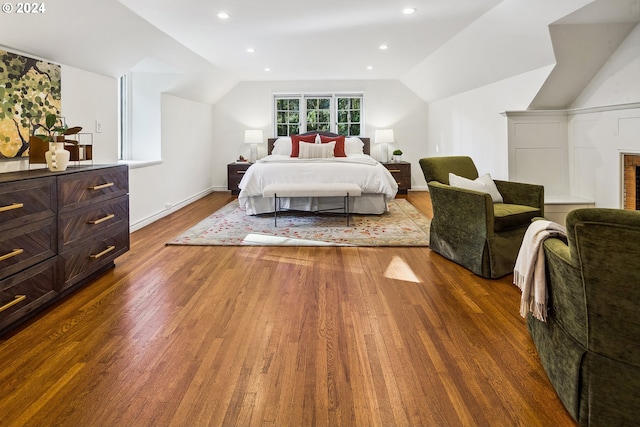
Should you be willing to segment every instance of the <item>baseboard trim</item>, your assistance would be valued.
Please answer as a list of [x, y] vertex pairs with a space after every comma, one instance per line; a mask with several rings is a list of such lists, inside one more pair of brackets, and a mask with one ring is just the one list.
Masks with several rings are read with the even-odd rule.
[[130, 224], [130, 234], [166, 216], [173, 213], [194, 202], [206, 196], [215, 191], [216, 191], [216, 187], [210, 187], [174, 205], [170, 208], [163, 210], [145, 218]]

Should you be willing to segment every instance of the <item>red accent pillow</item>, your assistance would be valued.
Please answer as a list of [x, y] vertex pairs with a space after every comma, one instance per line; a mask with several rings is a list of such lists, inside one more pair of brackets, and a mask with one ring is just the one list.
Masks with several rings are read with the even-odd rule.
[[326, 143], [330, 142], [335, 141], [336, 143], [334, 150], [334, 157], [347, 157], [345, 150], [345, 136], [342, 135], [335, 137], [326, 136], [320, 135], [321, 143]]
[[291, 135], [292, 146], [291, 153], [291, 157], [299, 157], [299, 142], [315, 143], [316, 134], [311, 135], [303, 135], [305, 136], [297, 135]]

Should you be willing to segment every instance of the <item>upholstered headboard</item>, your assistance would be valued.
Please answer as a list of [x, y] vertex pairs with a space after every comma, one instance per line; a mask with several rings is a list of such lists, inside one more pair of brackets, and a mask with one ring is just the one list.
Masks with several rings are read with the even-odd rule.
[[[364, 145], [363, 150], [364, 154], [370, 155], [370, 138], [360, 137], [358, 138], [363, 141]], [[334, 133], [323, 131], [313, 131], [301, 134], [302, 135], [307, 135], [319, 133], [321, 135], [333, 137], [339, 135]], [[268, 138], [268, 154], [271, 154], [273, 150], [275, 141], [278, 139], [276, 138]]]

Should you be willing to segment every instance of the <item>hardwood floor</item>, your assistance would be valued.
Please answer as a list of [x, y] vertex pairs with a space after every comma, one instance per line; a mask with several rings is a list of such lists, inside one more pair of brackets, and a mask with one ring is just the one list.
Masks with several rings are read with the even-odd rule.
[[[5, 426], [303, 426], [574, 426], [546, 377], [518, 308], [520, 295], [510, 276], [496, 281], [482, 279], [425, 248], [241, 247], [198, 247], [164, 246], [166, 242], [233, 199], [227, 193], [215, 193], [132, 234], [132, 250], [118, 259], [116, 268], [0, 340], [0, 425]], [[431, 212], [428, 193], [410, 193], [406, 198], [429, 216]]]

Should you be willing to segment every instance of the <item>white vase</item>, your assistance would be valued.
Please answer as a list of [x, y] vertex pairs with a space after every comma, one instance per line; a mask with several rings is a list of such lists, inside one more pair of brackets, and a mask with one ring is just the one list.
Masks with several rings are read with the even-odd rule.
[[70, 152], [64, 149], [64, 142], [50, 142], [49, 145], [49, 151], [45, 152], [45, 157], [49, 170], [53, 172], [66, 170], [68, 165], [70, 156]]

